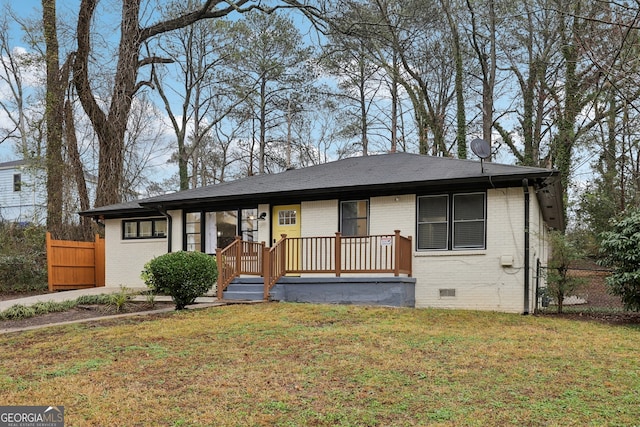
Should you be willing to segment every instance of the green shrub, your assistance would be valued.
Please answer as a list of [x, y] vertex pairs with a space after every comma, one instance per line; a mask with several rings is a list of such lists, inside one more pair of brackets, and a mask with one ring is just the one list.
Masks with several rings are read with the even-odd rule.
[[634, 210], [627, 213], [625, 217], [613, 223], [612, 230], [601, 234], [601, 241], [600, 252], [602, 256], [598, 264], [613, 268], [612, 274], [606, 278], [609, 293], [620, 297], [626, 310], [640, 311], [640, 210]]
[[16, 304], [1, 312], [0, 315], [0, 319], [7, 320], [12, 320], [23, 319], [32, 317], [36, 315], [36, 311], [32, 307], [26, 306], [20, 304]]
[[47, 268], [45, 234], [45, 227], [34, 225], [23, 225], [12, 223], [0, 222], [0, 292], [19, 292], [37, 290], [43, 290], [47, 288]]
[[128, 305], [131, 299], [131, 292], [127, 287], [121, 286], [119, 292], [109, 295], [109, 301], [107, 305], [107, 308], [114, 311], [114, 312], [119, 313], [126, 311]]
[[97, 305], [95, 304], [105, 305], [109, 304], [111, 300], [110, 294], [98, 294], [96, 295], [81, 295], [75, 300], [77, 304], [82, 305]]
[[197, 297], [204, 295], [214, 284], [218, 275], [216, 262], [214, 258], [203, 253], [182, 251], [165, 254], [156, 258], [146, 264], [141, 276], [146, 284], [154, 293], [170, 295], [175, 303], [177, 311], [183, 309], [188, 305], [193, 303]]

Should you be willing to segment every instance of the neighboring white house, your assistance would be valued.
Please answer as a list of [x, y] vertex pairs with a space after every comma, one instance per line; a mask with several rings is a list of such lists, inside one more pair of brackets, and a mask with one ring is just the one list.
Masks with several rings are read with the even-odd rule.
[[[392, 236], [398, 229], [401, 235], [410, 239], [412, 306], [489, 310], [530, 313], [535, 306], [536, 264], [546, 265], [549, 252], [546, 237], [550, 228], [564, 229], [562, 194], [558, 172], [553, 170], [486, 163], [482, 169], [479, 162], [401, 153], [347, 159], [277, 174], [253, 176], [239, 180], [81, 212], [105, 224], [106, 262], [106, 286], [141, 286], [140, 273], [146, 261], [170, 251], [200, 251], [213, 254], [240, 236], [246, 241], [264, 242], [270, 246], [283, 235], [308, 239], [324, 236], [361, 236], [358, 245], [376, 244], [360, 250], [355, 243], [342, 243], [342, 258], [346, 251], [374, 253], [394, 244], [388, 237], [372, 238], [383, 235]], [[391, 275], [360, 271], [340, 277], [382, 277]], [[302, 278], [319, 277], [323, 274], [301, 272]], [[374, 284], [371, 292], [383, 292]], [[304, 258], [295, 263], [306, 265]]]
[[46, 180], [42, 171], [28, 166], [27, 162], [22, 160], [0, 163], [0, 220], [12, 222], [37, 223], [44, 223], [46, 219]]

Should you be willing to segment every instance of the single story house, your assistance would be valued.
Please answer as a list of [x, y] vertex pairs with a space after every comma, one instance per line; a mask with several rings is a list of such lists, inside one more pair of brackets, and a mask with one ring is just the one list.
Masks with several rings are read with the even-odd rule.
[[251, 278], [267, 298], [289, 301], [372, 303], [409, 306], [488, 310], [521, 313], [532, 312], [537, 303], [536, 288], [544, 279], [536, 275], [536, 266], [545, 265], [550, 252], [546, 238], [550, 229], [564, 229], [562, 190], [558, 172], [554, 170], [400, 153], [350, 158], [275, 174], [259, 175], [233, 181], [85, 211], [79, 214], [92, 217], [105, 225], [106, 286], [142, 286], [140, 274], [146, 261], [170, 251], [199, 251], [218, 256], [220, 289], [251, 282]]

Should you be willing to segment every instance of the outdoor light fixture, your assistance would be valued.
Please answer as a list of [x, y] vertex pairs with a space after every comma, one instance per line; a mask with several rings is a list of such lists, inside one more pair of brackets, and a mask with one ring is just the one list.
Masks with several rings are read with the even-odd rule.
[[267, 215], [267, 213], [265, 212], [261, 212], [258, 218], [260, 220], [265, 220]]

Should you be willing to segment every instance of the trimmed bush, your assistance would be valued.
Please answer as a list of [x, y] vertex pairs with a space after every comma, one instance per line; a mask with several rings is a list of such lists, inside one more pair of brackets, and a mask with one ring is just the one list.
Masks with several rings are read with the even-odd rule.
[[215, 258], [200, 252], [189, 252], [182, 251], [165, 254], [156, 258], [146, 264], [141, 276], [146, 284], [154, 293], [167, 295], [171, 296], [176, 306], [176, 310], [180, 310], [193, 303], [197, 297], [204, 295], [216, 282], [218, 274]]

